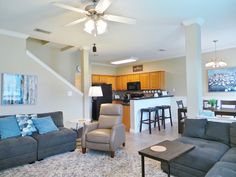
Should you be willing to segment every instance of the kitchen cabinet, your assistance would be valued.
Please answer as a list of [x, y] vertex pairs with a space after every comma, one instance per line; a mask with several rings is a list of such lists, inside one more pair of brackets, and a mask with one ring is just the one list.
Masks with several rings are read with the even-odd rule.
[[133, 82], [133, 76], [134, 75], [131, 74], [127, 75], [127, 82]]
[[140, 81], [140, 77], [139, 74], [134, 74], [132, 75], [133, 77], [133, 82], [137, 82]]
[[112, 84], [112, 90], [116, 90], [116, 76], [106, 75], [92, 75], [92, 83], [99, 83]]
[[132, 74], [116, 76], [108, 75], [92, 75], [92, 83], [101, 83], [112, 84], [112, 90], [127, 90], [127, 82], [136, 82], [140, 81], [141, 83], [141, 88], [142, 90], [153, 89], [165, 89], [165, 72], [163, 71], [154, 71], [156, 72], [151, 72], [136, 74]]
[[158, 72], [151, 72], [149, 76], [150, 80], [150, 84], [149, 88], [152, 89], [158, 89], [159, 85], [159, 77]]
[[[130, 105], [122, 105], [123, 107], [123, 113], [122, 122], [125, 126], [125, 129], [128, 133], [130, 130]], [[112, 103], [115, 104], [122, 104], [123, 102], [124, 101], [117, 100], [113, 100]]]
[[122, 90], [127, 90], [127, 75], [122, 75], [121, 78], [122, 86]]
[[151, 89], [165, 89], [165, 72], [163, 71], [159, 71], [155, 72], [151, 72], [149, 76], [150, 88]]
[[131, 74], [127, 75], [127, 82], [138, 82], [139, 80], [139, 74]]
[[122, 90], [122, 83], [121, 76], [117, 76], [116, 79], [116, 90]]
[[150, 77], [149, 79], [149, 73], [143, 73], [139, 75], [140, 82], [141, 84], [141, 88], [142, 90], [149, 89], [150, 84], [149, 86], [149, 81]]
[[100, 75], [92, 75], [92, 83], [100, 83]]
[[126, 131], [129, 132], [130, 130], [130, 106], [128, 105], [123, 105], [123, 117], [122, 121], [125, 126]]

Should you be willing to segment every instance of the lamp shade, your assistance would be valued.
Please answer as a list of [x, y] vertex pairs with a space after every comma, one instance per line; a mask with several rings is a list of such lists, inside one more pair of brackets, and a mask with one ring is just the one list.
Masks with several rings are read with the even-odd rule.
[[101, 86], [91, 86], [89, 90], [89, 96], [92, 97], [102, 97], [103, 95], [102, 91]]

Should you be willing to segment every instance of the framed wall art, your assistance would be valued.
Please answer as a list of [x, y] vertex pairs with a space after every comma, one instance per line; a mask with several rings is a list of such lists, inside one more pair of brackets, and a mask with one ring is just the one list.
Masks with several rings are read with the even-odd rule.
[[2, 92], [1, 97], [2, 97], [1, 101], [2, 105], [32, 105], [36, 104], [37, 94], [37, 87], [38, 81], [37, 76], [33, 75], [14, 74], [2, 73]]
[[218, 69], [208, 70], [208, 91], [211, 92], [235, 92], [236, 90], [236, 67], [231, 67], [233, 68], [226, 68]]

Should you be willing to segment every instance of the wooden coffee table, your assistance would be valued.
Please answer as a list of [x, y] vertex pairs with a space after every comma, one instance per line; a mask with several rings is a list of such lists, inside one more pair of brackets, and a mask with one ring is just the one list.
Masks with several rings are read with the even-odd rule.
[[[167, 140], [162, 142], [161, 142], [152, 146], [139, 151], [140, 156], [141, 154], [142, 172], [142, 177], [146, 176], [145, 175], [145, 170], [144, 157], [146, 157], [163, 162], [166, 162], [168, 166], [168, 177], [170, 177], [170, 162], [179, 156], [193, 149], [194, 147], [193, 145], [180, 143], [181, 142], [175, 142]], [[166, 148], [166, 150], [162, 152], [159, 152], [151, 150], [150, 148], [154, 146], [162, 146]]]

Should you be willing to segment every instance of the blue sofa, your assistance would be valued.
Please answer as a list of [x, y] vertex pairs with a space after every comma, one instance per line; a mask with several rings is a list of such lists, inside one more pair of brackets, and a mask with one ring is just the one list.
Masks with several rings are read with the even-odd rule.
[[[186, 119], [184, 132], [183, 136], [173, 141], [175, 141], [187, 144], [192, 144], [196, 147], [192, 150], [182, 155], [171, 162], [170, 167], [170, 171], [174, 176], [181, 177], [236, 177], [236, 122], [232, 123], [224, 123], [208, 121], [205, 119]], [[166, 163], [161, 163], [162, 169], [167, 172], [168, 170]]]
[[[47, 157], [57, 154], [69, 151], [75, 150], [76, 146], [76, 142], [77, 134], [73, 131], [64, 127], [63, 122], [63, 113], [59, 111], [57, 112], [43, 113], [37, 114], [37, 117], [51, 116], [55, 124], [59, 129], [59, 131], [50, 132], [42, 135], [35, 133], [31, 136], [20, 137], [16, 137], [0, 140], [0, 170], [29, 163], [33, 163], [37, 160], [41, 160]], [[0, 118], [7, 117], [5, 116], [0, 116]]]

